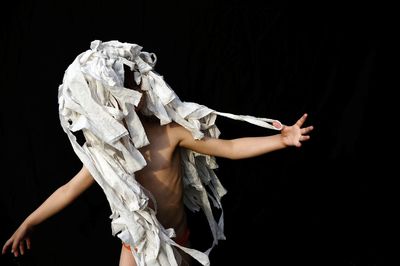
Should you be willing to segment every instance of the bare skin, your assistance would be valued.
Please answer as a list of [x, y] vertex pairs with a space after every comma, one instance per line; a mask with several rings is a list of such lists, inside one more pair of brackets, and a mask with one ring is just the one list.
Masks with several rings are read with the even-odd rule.
[[[151, 144], [140, 149], [148, 165], [136, 173], [137, 180], [152, 193], [156, 200], [158, 209], [157, 217], [164, 227], [174, 228], [178, 238], [187, 225], [182, 198], [183, 192], [179, 148], [187, 148], [201, 153], [233, 160], [254, 157], [291, 146], [300, 147], [302, 142], [310, 138], [308, 134], [314, 127], [302, 127], [308, 115], [304, 114], [293, 126], [284, 126], [278, 135], [257, 137], [248, 137], [229, 140], [208, 138], [200, 140], [194, 140], [190, 132], [176, 123], [161, 126], [155, 121], [142, 120], [147, 135]], [[30, 234], [35, 226], [63, 209], [94, 183], [94, 179], [83, 165], [81, 170], [67, 183], [56, 190], [46, 201], [30, 214], [3, 246], [2, 251], [3, 255], [10, 247], [14, 256], [23, 255], [27, 249], [31, 248]], [[120, 261], [120, 266], [129, 266], [136, 265], [132, 253], [122, 246]]]

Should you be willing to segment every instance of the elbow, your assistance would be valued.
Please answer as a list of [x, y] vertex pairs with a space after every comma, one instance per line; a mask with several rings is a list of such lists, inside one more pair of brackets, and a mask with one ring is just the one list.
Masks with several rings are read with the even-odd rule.
[[64, 200], [66, 205], [67, 205], [74, 201], [78, 196], [80, 194], [74, 186], [69, 183], [66, 184], [62, 186], [58, 189], [60, 194], [62, 194], [62, 196]]
[[231, 160], [237, 160], [241, 159], [240, 153], [238, 151], [235, 147], [235, 145], [234, 141], [230, 140], [227, 143], [227, 148], [223, 157], [224, 157]]
[[71, 192], [71, 187], [70, 183], [67, 183], [58, 188], [58, 191], [64, 195], [63, 197], [66, 199], [70, 196]]

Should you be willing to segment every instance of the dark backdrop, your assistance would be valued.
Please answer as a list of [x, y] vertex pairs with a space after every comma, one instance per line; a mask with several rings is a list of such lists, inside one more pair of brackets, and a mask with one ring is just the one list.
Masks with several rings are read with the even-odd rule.
[[[218, 158], [220, 168], [216, 171], [229, 193], [223, 198], [227, 240], [221, 242], [211, 253], [212, 265], [356, 265], [384, 265], [388, 260], [387, 236], [392, 235], [388, 225], [390, 218], [386, 188], [388, 175], [376, 160], [385, 155], [379, 152], [382, 143], [371, 138], [385, 138], [385, 134], [372, 130], [377, 125], [376, 99], [371, 97], [379, 84], [380, 52], [380, 15], [377, 7], [342, 5], [338, 2], [321, 4], [293, 4], [286, 1], [273, 1], [262, 4], [248, 1], [108, 1], [26, 1], [12, 3], [10, 8], [2, 10], [1, 61], [1, 105], [2, 172], [0, 182], [1, 225], [0, 236], [1, 247], [22, 221], [57, 188], [69, 180], [82, 167], [58, 121], [57, 91], [65, 70], [78, 54], [88, 49], [92, 40], [115, 40], [140, 44], [144, 51], [156, 53], [158, 60], [156, 69], [183, 100], [201, 103], [219, 111], [273, 118], [288, 124], [294, 123], [304, 111], [310, 115], [307, 124], [316, 126], [311, 139], [300, 149], [292, 148], [249, 159], [234, 161]], [[121, 246], [119, 239], [111, 235], [109, 206], [99, 186], [94, 185], [66, 209], [38, 226], [33, 237], [33, 249], [22, 258], [14, 259], [9, 254], [1, 256], [0, 265], [117, 265]], [[268, 135], [276, 132], [219, 117], [217, 123], [222, 133], [221, 138]], [[209, 230], [202, 214], [190, 214], [194, 246], [204, 251], [210, 243]]]

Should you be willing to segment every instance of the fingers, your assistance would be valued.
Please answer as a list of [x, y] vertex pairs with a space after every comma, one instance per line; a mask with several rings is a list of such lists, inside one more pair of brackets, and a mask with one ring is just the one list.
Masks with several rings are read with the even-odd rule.
[[23, 240], [14, 240], [13, 243], [11, 250], [11, 253], [13, 253], [15, 257], [19, 256], [19, 254], [23, 255], [24, 253], [24, 249]]
[[302, 136], [303, 135], [307, 134], [313, 130], [313, 126], [308, 126], [310, 127], [302, 128], [301, 131]]
[[24, 243], [22, 240], [19, 244], [19, 248], [21, 255], [24, 255], [25, 251]]
[[299, 140], [300, 141], [302, 142], [303, 141], [309, 140], [310, 138], [310, 136], [306, 135], [305, 136], [301, 136]]
[[11, 252], [16, 258], [19, 254], [24, 255], [26, 252], [26, 248], [31, 250], [31, 244], [30, 237], [26, 235], [26, 231], [21, 232], [17, 230], [12, 236], [12, 237], [7, 240], [2, 249], [2, 254], [6, 253], [8, 248], [11, 248]]
[[306, 141], [310, 139], [310, 136], [306, 135], [305, 136], [301, 136], [295, 145], [296, 147], [300, 147], [302, 146], [301, 142]]
[[11, 253], [15, 254], [14, 255], [14, 256], [18, 256], [18, 250], [17, 246], [19, 242], [20, 241], [15, 241], [14, 239], [10, 238], [3, 247], [2, 252], [2, 254], [5, 254], [8, 248], [11, 246]]
[[31, 247], [31, 243], [30, 238], [27, 238], [26, 241], [27, 249], [29, 249], [30, 251]]
[[5, 253], [7, 250], [10, 244], [11, 240], [10, 238], [9, 240], [7, 240], [2, 249], [2, 254], [6, 254]]
[[18, 247], [19, 241], [14, 241], [14, 242], [11, 249], [11, 253], [13, 253], [16, 258], [19, 254], [18, 249]]
[[306, 112], [296, 123], [297, 126], [301, 127], [304, 123], [308, 115], [307, 114]]

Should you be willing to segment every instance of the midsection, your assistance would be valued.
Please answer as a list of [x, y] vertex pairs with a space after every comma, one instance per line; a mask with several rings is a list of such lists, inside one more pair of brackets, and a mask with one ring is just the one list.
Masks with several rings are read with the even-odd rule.
[[[186, 228], [186, 218], [184, 213], [183, 200], [183, 190], [181, 168], [179, 152], [177, 149], [172, 155], [163, 153], [162, 151], [153, 152], [148, 150], [145, 150], [141, 152], [144, 154], [147, 161], [147, 166], [141, 170], [135, 173], [136, 179], [139, 183], [151, 193], [155, 200], [157, 205], [157, 218], [165, 228], [174, 228], [177, 235]], [[155, 208], [151, 200], [149, 202], [149, 206], [154, 209]], [[171, 156], [171, 158], [166, 157]]]

